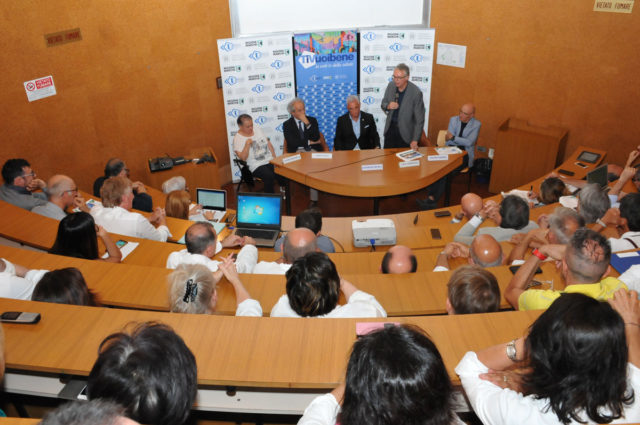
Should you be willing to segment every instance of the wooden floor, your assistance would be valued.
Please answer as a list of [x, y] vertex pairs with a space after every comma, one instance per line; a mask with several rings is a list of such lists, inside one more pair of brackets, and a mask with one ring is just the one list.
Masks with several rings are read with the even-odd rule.
[[[319, 195], [318, 206], [322, 211], [323, 215], [328, 217], [355, 216], [368, 216], [373, 214], [373, 200], [369, 198], [351, 198], [321, 192]], [[383, 198], [380, 202], [380, 214], [392, 214], [416, 211], [419, 209], [416, 200], [426, 198], [426, 193], [425, 189], [402, 196]], [[310, 201], [308, 188], [295, 182], [291, 182], [291, 196], [292, 216], [297, 214], [308, 207]], [[458, 205], [462, 196], [467, 193], [468, 183], [468, 175], [458, 175], [453, 180], [451, 186], [451, 196], [450, 205]], [[488, 181], [480, 181], [474, 174], [471, 185], [471, 192], [476, 193], [483, 198], [494, 195], [488, 191]], [[222, 187], [228, 194], [227, 205], [234, 210], [237, 206], [237, 183], [228, 183]], [[253, 189], [244, 183], [240, 188], [240, 192], [258, 192], [262, 190], [262, 183], [257, 181]], [[439, 206], [443, 206], [444, 200], [440, 199]]]

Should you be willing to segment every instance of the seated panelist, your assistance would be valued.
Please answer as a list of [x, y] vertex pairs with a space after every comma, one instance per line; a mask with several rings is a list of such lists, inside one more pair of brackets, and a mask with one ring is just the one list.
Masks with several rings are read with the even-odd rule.
[[357, 96], [351, 95], [347, 97], [347, 107], [348, 113], [338, 117], [334, 142], [334, 150], [356, 150], [380, 148], [380, 141], [374, 118], [371, 114], [364, 112], [360, 110], [360, 102]]
[[319, 128], [317, 119], [306, 115], [306, 110], [304, 101], [296, 97], [288, 104], [287, 109], [292, 117], [284, 122], [283, 127], [284, 136], [286, 143], [285, 150], [290, 153], [302, 150], [308, 151], [312, 149], [318, 151], [325, 150], [324, 144], [321, 141]]

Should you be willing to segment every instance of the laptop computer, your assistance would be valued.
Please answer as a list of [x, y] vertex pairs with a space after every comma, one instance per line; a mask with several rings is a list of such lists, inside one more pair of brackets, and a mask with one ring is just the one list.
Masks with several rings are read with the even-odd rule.
[[266, 247], [273, 247], [280, 231], [281, 223], [281, 206], [282, 198], [280, 194], [255, 193], [238, 193], [238, 197], [236, 228], [234, 233], [239, 236], [249, 236], [255, 239], [257, 246]]
[[202, 188], [196, 188], [196, 200], [197, 204], [201, 205], [203, 209], [212, 211], [214, 215], [213, 218], [214, 221], [220, 221], [226, 212], [226, 204], [227, 194], [225, 190], [210, 189]]
[[588, 184], [594, 183], [598, 184], [602, 188], [606, 187], [608, 182], [607, 178], [608, 174], [608, 164], [603, 164], [587, 173], [586, 179]]

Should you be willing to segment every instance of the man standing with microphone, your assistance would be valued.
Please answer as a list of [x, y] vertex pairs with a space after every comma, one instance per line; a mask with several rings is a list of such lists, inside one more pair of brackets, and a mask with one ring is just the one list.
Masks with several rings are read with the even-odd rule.
[[409, 148], [417, 150], [424, 125], [426, 112], [423, 100], [423, 94], [417, 86], [409, 81], [410, 69], [403, 63], [399, 63], [393, 71], [393, 81], [389, 82], [381, 103], [381, 108], [387, 115], [384, 132], [384, 148]]

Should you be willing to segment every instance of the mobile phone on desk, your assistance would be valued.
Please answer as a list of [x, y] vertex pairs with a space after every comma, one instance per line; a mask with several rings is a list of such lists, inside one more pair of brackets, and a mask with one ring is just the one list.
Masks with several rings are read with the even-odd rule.
[[[509, 266], [509, 270], [515, 275], [518, 270], [521, 266], [519, 265], [515, 265], [513, 266]], [[538, 267], [535, 272], [535, 274], [541, 274], [542, 272], [542, 271], [540, 267]]]
[[34, 324], [39, 322], [41, 317], [40, 313], [36, 313], [13, 311], [9, 311], [1, 314], [0, 317], [1, 322], [11, 323], [30, 324]]
[[124, 240], [120, 240], [116, 241], [116, 246], [119, 248], [121, 248], [125, 246], [128, 242]]
[[434, 240], [435, 239], [439, 240], [443, 238], [442, 237], [439, 229], [435, 228], [432, 228], [430, 230], [431, 236]]
[[438, 211], [434, 212], [434, 216], [437, 217], [446, 217], [451, 216], [451, 212], [447, 210], [440, 210], [442, 211]]
[[587, 165], [584, 164], [580, 162], [575, 162], [576, 165], [582, 168], [587, 168]]
[[563, 174], [569, 176], [573, 176], [576, 174], [573, 172], [568, 170], [560, 169], [557, 171], [561, 174]]

